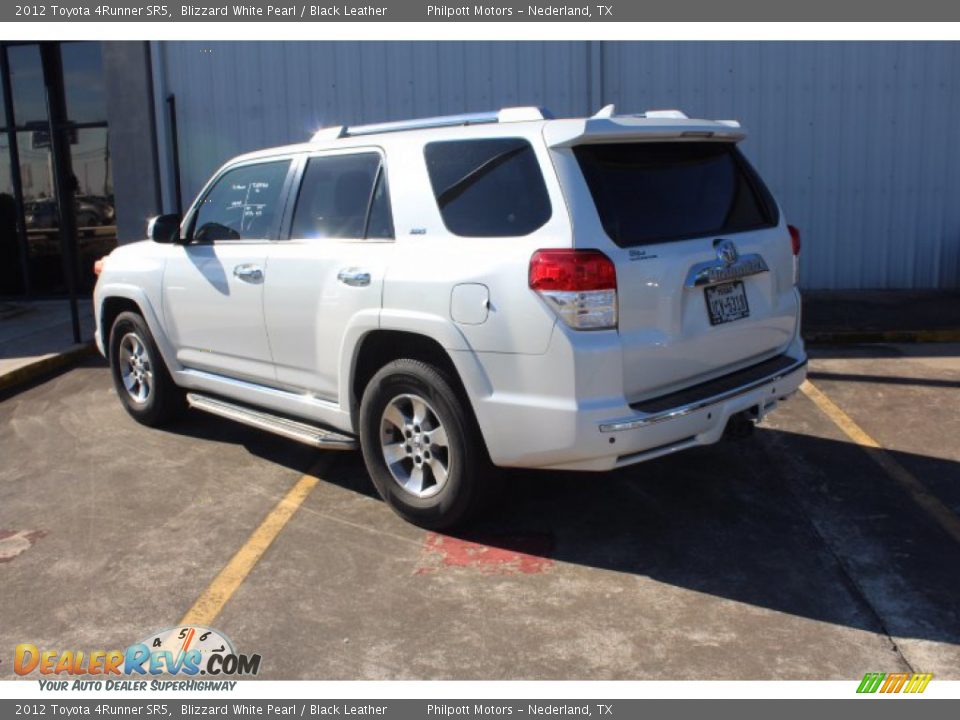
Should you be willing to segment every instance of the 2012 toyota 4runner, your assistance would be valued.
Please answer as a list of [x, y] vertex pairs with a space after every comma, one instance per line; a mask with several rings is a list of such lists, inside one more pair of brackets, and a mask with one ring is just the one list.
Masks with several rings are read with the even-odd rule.
[[449, 527], [470, 517], [491, 485], [491, 466], [603, 471], [717, 441], [730, 423], [754, 423], [800, 386], [807, 361], [799, 331], [798, 235], [736, 144], [745, 136], [737, 122], [695, 120], [673, 110], [618, 117], [609, 106], [588, 119], [551, 119], [537, 108], [320, 130], [310, 142], [242, 155], [218, 169], [184, 217], [160, 216], [148, 224], [149, 240], [120, 247], [104, 259], [94, 297], [99, 348], [109, 360], [117, 392], [130, 415], [146, 425], [161, 425], [187, 405], [324, 448], [351, 449], [359, 445], [377, 491], [402, 517], [427, 527]]

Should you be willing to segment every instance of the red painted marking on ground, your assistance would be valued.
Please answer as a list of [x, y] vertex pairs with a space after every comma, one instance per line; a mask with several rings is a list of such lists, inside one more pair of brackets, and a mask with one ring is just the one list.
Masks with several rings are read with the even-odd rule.
[[0, 529], [0, 563], [9, 562], [31, 547], [37, 540], [47, 535], [47, 531], [41, 530], [22, 530], [18, 531], [6, 529]]
[[425, 538], [422, 557], [414, 574], [431, 574], [445, 567], [473, 568], [488, 574], [537, 574], [546, 571], [556, 563], [549, 556], [553, 547], [553, 538], [547, 534], [513, 535], [494, 535], [467, 540], [430, 532]]

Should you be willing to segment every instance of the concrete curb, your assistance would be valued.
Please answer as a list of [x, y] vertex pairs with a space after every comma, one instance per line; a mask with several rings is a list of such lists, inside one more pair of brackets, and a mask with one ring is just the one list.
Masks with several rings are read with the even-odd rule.
[[85, 358], [93, 355], [96, 351], [96, 346], [94, 342], [87, 342], [74, 345], [61, 353], [50, 354], [39, 358], [33, 362], [0, 375], [0, 392], [5, 392], [43, 377], [57, 370], [76, 363]]
[[928, 330], [903, 330], [891, 331], [823, 330], [803, 331], [802, 335], [805, 341], [811, 345], [834, 344], [904, 343], [935, 343], [960, 342], [960, 328], [952, 329]]

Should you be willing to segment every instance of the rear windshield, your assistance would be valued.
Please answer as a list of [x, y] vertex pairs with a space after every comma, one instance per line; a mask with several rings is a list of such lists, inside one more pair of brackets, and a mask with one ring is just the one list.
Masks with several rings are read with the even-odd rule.
[[711, 235], [727, 234], [776, 225], [776, 205], [759, 177], [732, 143], [720, 142], [638, 142], [628, 143], [580, 145], [573, 150], [585, 178], [605, 230], [617, 245], [624, 247]]

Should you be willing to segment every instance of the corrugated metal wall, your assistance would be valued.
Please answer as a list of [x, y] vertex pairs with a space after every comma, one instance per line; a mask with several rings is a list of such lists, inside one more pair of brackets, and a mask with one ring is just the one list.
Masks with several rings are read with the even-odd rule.
[[721, 43], [717, 42], [621, 43], [405, 43], [190, 43], [163, 43], [156, 47], [158, 92], [176, 93], [184, 194], [189, 200], [219, 163], [238, 152], [305, 139], [318, 126], [490, 109], [511, 105], [543, 105], [560, 115], [588, 114], [609, 101], [623, 111], [678, 107], [693, 116], [740, 119], [751, 135], [743, 147], [774, 190], [790, 220], [804, 231], [802, 283], [807, 288], [960, 288], [960, 43]]

